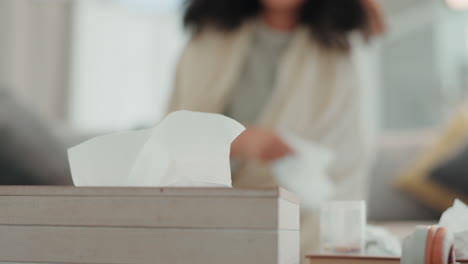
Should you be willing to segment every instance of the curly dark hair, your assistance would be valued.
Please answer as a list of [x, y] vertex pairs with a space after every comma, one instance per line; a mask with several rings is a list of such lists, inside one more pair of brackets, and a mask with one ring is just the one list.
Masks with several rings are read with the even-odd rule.
[[[303, 5], [300, 10], [299, 22], [310, 29], [313, 37], [325, 47], [344, 50], [348, 49], [350, 45], [348, 36], [351, 31], [360, 31], [364, 36], [367, 39], [383, 31], [383, 24], [379, 11], [371, 0], [305, 0]], [[258, 16], [262, 8], [260, 0], [185, 0], [185, 6], [184, 25], [188, 28], [198, 31], [208, 25], [213, 25], [223, 30], [228, 31], [234, 30], [240, 26], [245, 20]]]

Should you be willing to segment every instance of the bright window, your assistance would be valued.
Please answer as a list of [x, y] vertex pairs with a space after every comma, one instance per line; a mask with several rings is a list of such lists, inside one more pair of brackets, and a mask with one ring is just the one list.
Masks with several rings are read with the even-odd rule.
[[74, 26], [72, 44], [72, 65], [71, 76], [70, 109], [72, 125], [82, 130], [97, 131], [119, 130], [151, 125], [161, 118], [165, 110], [172, 83], [176, 62], [184, 42], [185, 38], [180, 22], [180, 11], [176, 0], [137, 0], [123, 0], [117, 1], [88, 0], [77, 1], [74, 10]]

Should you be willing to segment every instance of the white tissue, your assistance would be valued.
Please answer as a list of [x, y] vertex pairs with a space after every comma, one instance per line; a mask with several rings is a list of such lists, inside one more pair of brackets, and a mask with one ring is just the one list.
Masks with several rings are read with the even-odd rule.
[[223, 115], [185, 111], [179, 111], [170, 114], [155, 127], [151, 129], [108, 135], [95, 138], [70, 149], [68, 153], [70, 166], [75, 186], [151, 186], [192, 187], [228, 187], [232, 185], [229, 159], [231, 142], [246, 128], [237, 122]]
[[321, 203], [330, 199], [335, 194], [335, 188], [327, 174], [327, 170], [334, 159], [333, 153], [328, 149], [324, 147], [290, 134], [284, 134], [281, 138], [293, 149], [294, 153], [285, 157], [273, 163], [272, 167], [273, 175], [280, 186], [296, 194], [301, 200], [301, 206], [307, 209], [318, 209]]
[[454, 240], [455, 248], [455, 254], [456, 258], [460, 259], [464, 259], [468, 258], [468, 206], [461, 201], [457, 199], [452, 207], [448, 209], [443, 213], [439, 222], [439, 225], [445, 227], [451, 231], [454, 235], [455, 241]]
[[401, 256], [401, 248], [402, 246], [398, 238], [386, 229], [378, 226], [367, 225], [366, 230], [366, 256], [387, 256], [391, 257], [396, 256]]

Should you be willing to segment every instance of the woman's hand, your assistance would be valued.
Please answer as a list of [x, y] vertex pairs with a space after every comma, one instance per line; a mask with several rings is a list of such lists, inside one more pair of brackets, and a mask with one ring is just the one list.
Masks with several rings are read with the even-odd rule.
[[231, 144], [231, 155], [234, 157], [238, 156], [263, 162], [273, 161], [283, 157], [288, 154], [292, 153], [292, 149], [275, 133], [271, 130], [254, 127], [249, 127]]

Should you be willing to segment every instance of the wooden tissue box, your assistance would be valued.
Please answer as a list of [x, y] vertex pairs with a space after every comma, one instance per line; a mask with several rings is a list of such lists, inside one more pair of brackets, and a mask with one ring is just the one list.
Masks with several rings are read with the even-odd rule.
[[280, 189], [251, 190], [210, 188], [88, 188], [62, 187], [31, 187], [0, 187], [0, 263], [24, 262], [31, 263], [95, 263], [132, 264], [147, 263], [170, 264], [186, 263], [199, 264], [250, 264], [299, 264], [299, 205], [295, 196]]

